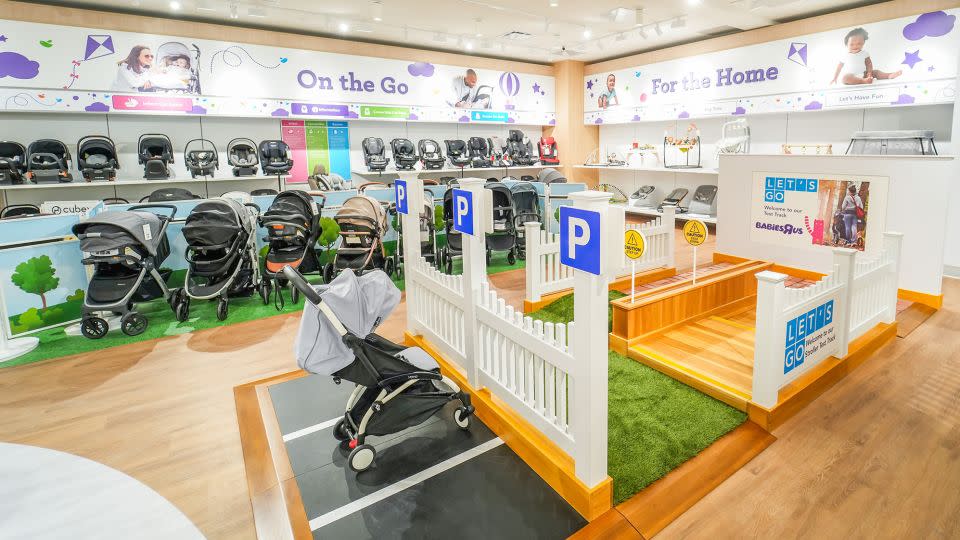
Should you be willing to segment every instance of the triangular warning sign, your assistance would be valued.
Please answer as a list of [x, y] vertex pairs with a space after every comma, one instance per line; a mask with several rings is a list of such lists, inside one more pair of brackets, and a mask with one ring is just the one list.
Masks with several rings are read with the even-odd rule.
[[628, 244], [630, 246], [635, 246], [637, 245], [636, 238], [638, 238], [634, 235], [632, 235], [629, 237]]
[[693, 222], [691, 227], [690, 228], [690, 232], [693, 234], [700, 234], [701, 232], [699, 224], [697, 222]]

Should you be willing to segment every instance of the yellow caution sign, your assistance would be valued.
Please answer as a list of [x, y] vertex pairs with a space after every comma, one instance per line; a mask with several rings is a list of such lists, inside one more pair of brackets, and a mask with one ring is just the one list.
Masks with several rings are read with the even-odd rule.
[[708, 236], [708, 232], [706, 224], [702, 221], [698, 220], [688, 220], [683, 228], [684, 237], [687, 243], [693, 246], [698, 246], [704, 243]]
[[645, 251], [646, 243], [645, 237], [638, 230], [626, 230], [624, 238], [624, 252], [627, 257], [634, 260], [642, 257]]

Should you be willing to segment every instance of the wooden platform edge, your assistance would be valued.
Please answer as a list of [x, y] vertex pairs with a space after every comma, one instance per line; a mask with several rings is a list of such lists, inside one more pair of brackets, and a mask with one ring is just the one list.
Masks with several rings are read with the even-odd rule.
[[749, 404], [749, 396], [744, 395], [721, 383], [678, 364], [652, 351], [644, 349], [639, 346], [630, 346], [627, 350], [628, 357], [645, 365], [724, 403], [741, 411], [748, 412]]
[[437, 360], [443, 373], [452, 379], [465, 391], [471, 394], [472, 404], [475, 408], [477, 417], [495, 433], [526, 463], [569, 504], [588, 521], [596, 519], [612, 507], [612, 480], [609, 476], [597, 486], [589, 487], [576, 477], [572, 458], [486, 389], [476, 390], [468, 383], [463, 373], [447, 360], [421, 336], [416, 336], [406, 332], [405, 337], [407, 344], [419, 346]]
[[922, 304], [937, 310], [941, 309], [943, 306], [943, 294], [936, 295], [904, 289], [898, 289], [898, 298]]
[[258, 538], [309, 540], [312, 536], [299, 489], [293, 476], [268, 390], [270, 386], [306, 376], [306, 371], [297, 370], [235, 386], [234, 392], [240, 438], [250, 500]]
[[[678, 275], [676, 267], [664, 267], [662, 268], [656, 268], [637, 273], [635, 283], [638, 285], [643, 285]], [[574, 289], [568, 288], [545, 295], [538, 301], [523, 300], [523, 312], [526, 314], [536, 311], [572, 293]], [[630, 286], [631, 282], [630, 275], [616, 279], [608, 284], [608, 290], [614, 290]]]

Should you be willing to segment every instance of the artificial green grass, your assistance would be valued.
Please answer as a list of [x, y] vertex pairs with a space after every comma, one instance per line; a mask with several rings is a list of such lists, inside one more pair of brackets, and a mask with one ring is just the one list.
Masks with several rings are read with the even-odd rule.
[[[531, 317], [547, 322], [555, 323], [567, 323], [573, 320], [574, 300], [574, 295], [570, 294], [557, 299], [557, 300], [530, 314]], [[608, 301], [612, 301], [627, 295], [615, 290], [611, 290], [608, 294]], [[612, 329], [612, 307], [608, 305], [608, 331]]]
[[[746, 421], [746, 414], [636, 361], [612, 351], [608, 354], [608, 473], [613, 480], [614, 504], [621, 503], [702, 451], [719, 438]], [[531, 314], [533, 318], [555, 323], [567, 323], [573, 319], [573, 294], [560, 299]], [[616, 291], [610, 291], [610, 300], [624, 296]]]

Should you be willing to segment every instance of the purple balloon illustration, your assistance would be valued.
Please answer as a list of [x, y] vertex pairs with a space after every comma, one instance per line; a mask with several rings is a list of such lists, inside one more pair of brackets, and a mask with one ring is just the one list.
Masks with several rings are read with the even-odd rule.
[[505, 72], [500, 76], [499, 85], [502, 92], [507, 96], [512, 97], [517, 95], [520, 89], [520, 81], [518, 76], [512, 72]]

